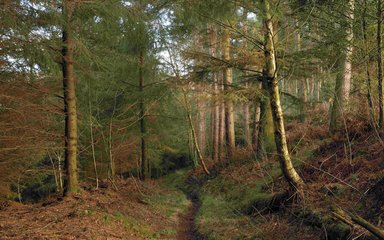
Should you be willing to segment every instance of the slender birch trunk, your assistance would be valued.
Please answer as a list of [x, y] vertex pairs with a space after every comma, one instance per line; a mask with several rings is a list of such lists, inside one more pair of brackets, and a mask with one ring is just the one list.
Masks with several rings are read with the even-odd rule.
[[191, 109], [185, 89], [182, 89], [183, 91], [185, 107], [186, 108], [187, 116], [189, 124], [190, 130], [192, 134], [192, 141], [194, 145], [199, 160], [204, 172], [208, 175], [210, 174], [210, 173], [205, 163], [203, 155], [202, 155], [199, 147], [198, 140], [196, 134], [195, 128], [194, 127], [192, 118], [191, 113]]
[[292, 187], [302, 195], [304, 183], [303, 181], [296, 171], [292, 163], [288, 149], [285, 132], [283, 114], [280, 101], [280, 95], [278, 87], [276, 60], [273, 36], [274, 36], [273, 23], [271, 18], [269, 0], [264, 0], [265, 16], [264, 22], [265, 28], [265, 44], [264, 48], [265, 60], [265, 75], [268, 85], [271, 101], [271, 106], [275, 130], [275, 141], [281, 167], [285, 178]]

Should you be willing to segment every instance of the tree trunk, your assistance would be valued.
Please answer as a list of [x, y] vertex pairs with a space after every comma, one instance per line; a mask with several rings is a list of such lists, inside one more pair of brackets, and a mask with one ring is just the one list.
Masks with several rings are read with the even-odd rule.
[[143, 74], [144, 60], [144, 55], [142, 51], [141, 50], [139, 57], [139, 80], [140, 102], [140, 127], [141, 149], [141, 180], [145, 180], [150, 177], [149, 174], [149, 165], [148, 160], [146, 154], [146, 141], [145, 137], [146, 133], [145, 114], [144, 95], [143, 90], [144, 92], [144, 78]]
[[[228, 159], [234, 158], [233, 157], [235, 149], [235, 141], [234, 118], [234, 110], [233, 101], [230, 96], [226, 96], [225, 105], [225, 117], [226, 135], [227, 155]], [[230, 33], [228, 29], [224, 28], [223, 39], [223, 54], [224, 60], [229, 61], [230, 59]], [[225, 93], [226, 95], [231, 92], [233, 80], [233, 72], [232, 67], [227, 67], [224, 71], [224, 81]]]
[[307, 88], [307, 79], [302, 79], [302, 94], [301, 111], [301, 121], [304, 122], [306, 118], [306, 107], [308, 99]]
[[197, 104], [197, 116], [198, 136], [198, 142], [201, 153], [203, 157], [205, 157], [206, 139], [206, 109], [205, 101], [203, 96], [204, 92], [202, 88], [203, 88], [203, 84], [202, 82], [199, 86], [200, 92], [198, 93]]
[[260, 95], [261, 95], [262, 82], [257, 82], [256, 88], [257, 86], [257, 92], [258, 96], [256, 99], [254, 106], [254, 118], [252, 134], [252, 140], [253, 150], [256, 151], [257, 151], [258, 136], [259, 132], [260, 124], [260, 120], [261, 110], [260, 112], [261, 99]]
[[92, 157], [94, 170], [96, 185], [96, 189], [100, 188], [99, 187], [99, 181], [97, 167], [95, 149], [95, 145], [93, 131], [92, 111], [91, 96], [91, 80], [89, 80], [88, 95], [89, 113], [89, 122], [91, 143]]
[[377, 0], [377, 54], [378, 52], [377, 59], [377, 64], [378, 84], [378, 88], [379, 108], [379, 113], [378, 126], [383, 129], [384, 123], [384, 115], [383, 90], [382, 63], [382, 55], [381, 50], [382, 52], [381, 41], [381, 27], [382, 17], [381, 0]]
[[303, 190], [304, 182], [298, 174], [293, 166], [289, 153], [286, 138], [284, 124], [283, 114], [280, 101], [280, 96], [278, 86], [276, 59], [273, 38], [274, 34], [272, 21], [270, 13], [270, 9], [269, 0], [264, 0], [265, 14], [265, 18], [264, 22], [265, 26], [265, 42], [264, 51], [266, 64], [265, 69], [265, 75], [268, 85], [270, 95], [272, 112], [275, 130], [275, 141], [280, 163], [284, 176], [288, 182], [293, 188], [295, 190], [302, 194]]
[[252, 147], [252, 140], [250, 126], [251, 121], [250, 118], [250, 104], [248, 101], [244, 103], [244, 138], [245, 140], [246, 148], [251, 149]]
[[[212, 135], [213, 159], [214, 163], [219, 161], [219, 131], [220, 123], [219, 125], [220, 117], [219, 119], [220, 112], [219, 89], [218, 83], [217, 72], [212, 72], [212, 84], [213, 82], [212, 89], [213, 94], [212, 106], [213, 104], [211, 111], [213, 111], [212, 116], [212, 124], [213, 128]], [[210, 45], [210, 49], [212, 57], [217, 57], [217, 52], [216, 47], [217, 39], [216, 30], [213, 24], [210, 27], [209, 37]]]
[[117, 93], [115, 93], [113, 106], [112, 113], [112, 114], [110, 118], [109, 126], [108, 143], [108, 151], [110, 163], [109, 166], [109, 170], [108, 175], [109, 173], [109, 178], [112, 182], [113, 183], [115, 178], [116, 172], [116, 168], [113, 153], [113, 120], [115, 113], [116, 109]]
[[191, 113], [191, 108], [189, 102], [187, 98], [187, 94], [184, 88], [183, 91], [185, 106], [190, 129], [192, 134], [192, 140], [199, 160], [204, 172], [208, 175], [210, 174], [210, 173], [206, 165], [203, 157], [200, 150], [197, 138], [195, 129], [193, 123]]
[[77, 157], [77, 116], [76, 97], [74, 71], [74, 62], [73, 57], [74, 47], [71, 21], [74, 4], [71, 0], [65, 0], [63, 3], [63, 15], [65, 19], [62, 35], [63, 46], [62, 51], [62, 68], [63, 80], [64, 102], [65, 124], [65, 170], [66, 172], [64, 188], [64, 194], [69, 195], [78, 192], [79, 188], [78, 180]]
[[257, 141], [257, 148], [256, 153], [258, 158], [264, 160], [267, 158], [267, 153], [275, 150], [274, 127], [272, 112], [270, 101], [270, 94], [268, 88], [268, 84], [266, 80], [265, 71], [263, 74], [262, 91], [262, 95], [260, 98], [260, 121], [258, 134]]
[[366, 14], [367, 8], [367, 0], [364, 0], [363, 19], [362, 28], [363, 26], [363, 28], [364, 50], [367, 57], [367, 59], [365, 62], [366, 77], [367, 93], [367, 100], [369, 108], [369, 115], [371, 126], [374, 127], [375, 125], [375, 117], [371, 92], [371, 80], [369, 68], [370, 57], [368, 47], [367, 26], [366, 17], [367, 19], [367, 12]]
[[225, 135], [226, 130], [225, 117], [225, 112], [224, 93], [224, 82], [223, 75], [222, 71], [219, 75], [219, 87], [220, 91], [219, 102], [219, 147], [219, 157], [220, 161], [223, 160], [224, 156], [225, 146]]
[[339, 62], [340, 70], [337, 76], [336, 80], [334, 97], [330, 120], [330, 125], [329, 129], [330, 133], [334, 132], [337, 128], [340, 121], [347, 105], [348, 105], [350, 90], [351, 86], [352, 66], [351, 57], [352, 59], [353, 47], [352, 43], [353, 37], [353, 30], [354, 8], [354, 0], [349, 0], [348, 5], [347, 13], [348, 19], [348, 26], [346, 30], [346, 47], [342, 51], [341, 56]]

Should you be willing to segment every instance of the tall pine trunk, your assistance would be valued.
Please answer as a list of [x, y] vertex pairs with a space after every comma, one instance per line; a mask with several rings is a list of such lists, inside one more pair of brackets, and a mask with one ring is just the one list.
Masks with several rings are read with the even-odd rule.
[[379, 108], [379, 113], [378, 126], [383, 129], [384, 123], [384, 111], [383, 94], [383, 90], [382, 63], [382, 55], [381, 50], [382, 52], [381, 41], [381, 31], [382, 15], [381, 0], [377, 0], [377, 66], [378, 84], [378, 88]]
[[285, 132], [283, 114], [280, 101], [280, 95], [278, 85], [275, 51], [273, 37], [274, 36], [273, 23], [271, 18], [269, 0], [264, 0], [265, 14], [264, 24], [265, 26], [265, 44], [264, 48], [265, 60], [265, 76], [268, 84], [268, 88], [270, 95], [270, 100], [275, 131], [275, 141], [281, 167], [284, 176], [293, 189], [302, 194], [303, 191], [304, 182], [298, 174], [293, 166], [288, 149]]
[[260, 105], [261, 99], [260, 95], [261, 95], [262, 82], [257, 82], [256, 85], [257, 93], [258, 95], [254, 104], [254, 117], [252, 135], [252, 140], [253, 150], [256, 151], [257, 151], [258, 136], [259, 135], [260, 121], [261, 112]]
[[203, 157], [205, 157], [206, 139], [206, 106], [204, 96], [203, 97], [204, 91], [204, 86], [202, 82], [198, 87], [200, 92], [198, 92], [197, 105], [197, 116], [196, 120], [198, 132], [198, 142], [201, 153]]
[[[225, 102], [225, 118], [226, 134], [227, 156], [230, 160], [233, 157], [235, 149], [235, 140], [234, 117], [234, 108], [233, 101], [230, 96], [227, 96]], [[230, 61], [230, 33], [228, 29], [224, 28], [223, 39], [223, 56], [225, 61]], [[233, 81], [233, 71], [232, 67], [227, 67], [224, 71], [224, 78], [225, 84], [224, 82], [225, 91], [226, 95], [231, 92]]]
[[367, 0], [364, 0], [364, 7], [363, 11], [362, 22], [364, 45], [364, 52], [367, 58], [365, 62], [366, 79], [367, 91], [367, 100], [369, 108], [369, 115], [371, 126], [375, 126], [375, 117], [371, 92], [371, 78], [369, 69], [369, 65], [370, 59], [368, 47], [367, 26]]
[[[219, 129], [220, 125], [219, 123], [220, 119], [219, 114], [220, 116], [220, 111], [219, 90], [217, 72], [213, 71], [212, 74], [212, 97], [213, 95], [212, 102], [212, 109], [211, 107], [212, 115], [212, 129], [213, 127], [212, 136], [212, 155], [214, 162], [220, 161], [219, 160], [219, 143], [220, 145], [219, 136]], [[216, 47], [217, 41], [217, 34], [214, 25], [211, 25], [209, 29], [209, 37], [211, 56], [215, 58], [216, 56], [217, 58], [217, 51]]]
[[145, 137], [146, 133], [145, 114], [144, 95], [143, 90], [144, 92], [144, 78], [143, 74], [144, 60], [144, 56], [143, 51], [141, 51], [139, 57], [139, 80], [140, 102], [140, 128], [141, 150], [141, 179], [144, 180], [150, 177], [149, 174], [149, 165], [148, 160], [146, 154], [146, 142]]
[[339, 64], [340, 70], [336, 78], [334, 97], [332, 109], [330, 119], [330, 123], [329, 130], [331, 133], [336, 130], [345, 110], [345, 109], [348, 104], [350, 91], [351, 87], [352, 67], [352, 59], [353, 47], [352, 43], [353, 37], [353, 30], [354, 8], [354, 0], [349, 0], [348, 5], [347, 11], [346, 15], [348, 16], [347, 22], [348, 22], [346, 30], [345, 48], [342, 49], [341, 56], [339, 60]]
[[257, 146], [256, 153], [258, 158], [264, 160], [267, 158], [267, 153], [275, 151], [274, 127], [272, 114], [270, 94], [268, 90], [268, 85], [267, 81], [264, 70], [262, 85], [260, 101], [260, 114], [258, 134], [257, 141]]
[[78, 192], [79, 188], [78, 180], [77, 157], [77, 116], [76, 97], [74, 71], [74, 60], [73, 58], [74, 48], [73, 36], [71, 22], [74, 4], [71, 0], [65, 0], [63, 3], [63, 14], [65, 21], [62, 34], [63, 47], [62, 50], [62, 68], [63, 80], [64, 102], [65, 124], [65, 170], [66, 174], [64, 188], [64, 194], [67, 195]]
[[225, 111], [224, 92], [224, 82], [223, 75], [222, 71], [219, 75], [219, 90], [220, 94], [219, 99], [219, 161], [223, 160], [224, 156], [225, 146], [225, 135], [226, 130], [225, 117]]

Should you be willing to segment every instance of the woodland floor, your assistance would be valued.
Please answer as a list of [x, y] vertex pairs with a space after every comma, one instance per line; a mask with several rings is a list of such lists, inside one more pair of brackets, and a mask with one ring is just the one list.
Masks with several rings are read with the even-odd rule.
[[[384, 213], [384, 144], [375, 132], [366, 125], [353, 123], [347, 137], [343, 132], [330, 138], [321, 126], [315, 127], [309, 123], [295, 123], [287, 126], [292, 157], [307, 185], [305, 201], [297, 205], [286, 202], [276, 207], [266, 206], [262, 204], [276, 194], [287, 188], [274, 155], [266, 162], [257, 162], [242, 152], [238, 153], [239, 159], [229, 164], [213, 168], [214, 175], [208, 178], [200, 171], [180, 170], [162, 179], [142, 183], [134, 178], [116, 181], [116, 187], [102, 188], [98, 190], [84, 190], [76, 196], [59, 200], [52, 198], [38, 204], [25, 205], [12, 202], [0, 208], [0, 239], [184, 239], [188, 240], [207, 239], [285, 239], [373, 239], [366, 230], [356, 225], [348, 227], [348, 234], [342, 237], [333, 237], [326, 224], [335, 223], [330, 210], [334, 206], [358, 214], [380, 228], [384, 227], [382, 220]], [[321, 218], [327, 220], [323, 223], [316, 220]]]
[[96, 191], [83, 191], [77, 196], [58, 201], [57, 200], [47, 201], [41, 204], [25, 205], [14, 203], [4, 207], [0, 212], [0, 239], [187, 239], [188, 209], [192, 209], [190, 203], [181, 192], [164, 188], [157, 182], [151, 182], [143, 184], [131, 178], [124, 181], [119, 181], [116, 185], [118, 189], [100, 189]]

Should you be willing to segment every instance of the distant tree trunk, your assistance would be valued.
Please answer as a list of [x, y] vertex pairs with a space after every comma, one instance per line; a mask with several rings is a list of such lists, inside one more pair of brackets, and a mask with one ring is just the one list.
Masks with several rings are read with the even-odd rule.
[[185, 106], [187, 114], [190, 130], [192, 134], [192, 141], [194, 145], [199, 160], [204, 172], [208, 175], [210, 174], [210, 173], [205, 163], [203, 155], [201, 153], [198, 142], [195, 129], [193, 123], [191, 113], [191, 109], [187, 96], [185, 89], [182, 89], [183, 91]]
[[[213, 161], [218, 163], [219, 159], [219, 145], [220, 143], [219, 138], [220, 116], [219, 118], [220, 112], [219, 90], [217, 72], [213, 71], [215, 72], [212, 72], [212, 84], [213, 82], [212, 89], [213, 94], [212, 107], [212, 118], [213, 124], [212, 122], [213, 129], [212, 133]], [[217, 48], [216, 50], [217, 38], [216, 30], [213, 24], [210, 26], [209, 35], [210, 49], [212, 57], [217, 57]]]
[[[244, 135], [245, 145], [248, 150], [252, 149], [252, 140], [251, 127], [250, 129], [251, 124], [250, 105], [251, 105], [249, 99], [247, 98], [243, 105], [244, 109]], [[247, 21], [248, 12], [245, 8], [244, 11], [243, 16], [244, 20], [243, 31], [247, 34], [248, 30], [248, 26]], [[251, 85], [247, 77], [249, 73], [245, 70], [243, 74], [244, 78], [244, 87], [247, 91]], [[244, 43], [243, 47], [245, 51], [248, 51], [248, 43], [247, 39], [244, 39]]]
[[94, 139], [93, 130], [92, 112], [91, 95], [91, 80], [89, 80], [88, 95], [89, 113], [89, 122], [91, 143], [92, 155], [94, 171], [96, 184], [96, 189], [100, 188], [99, 187], [99, 181], [97, 167], [95, 149]]
[[198, 135], [198, 141], [200, 150], [203, 157], [205, 157], [206, 139], [206, 106], [204, 96], [203, 84], [202, 82], [199, 86], [200, 92], [198, 93], [197, 104], [197, 115]]
[[[235, 140], [234, 117], [234, 110], [233, 101], [231, 97], [227, 97], [225, 101], [225, 118], [226, 134], [227, 156], [230, 160], [233, 157], [235, 149]], [[223, 56], [226, 61], [230, 61], [230, 33], [228, 29], [224, 28], [223, 39]], [[227, 67], [224, 71], [224, 79], [225, 83], [224, 85], [226, 94], [230, 93], [231, 88], [232, 90], [233, 76], [232, 67]]]
[[252, 141], [250, 125], [251, 124], [250, 109], [250, 104], [249, 102], [245, 102], [244, 105], [244, 136], [246, 147], [246, 148], [251, 149], [252, 147]]
[[347, 13], [348, 19], [347, 18], [348, 26], [346, 29], [346, 47], [342, 50], [341, 57], [339, 61], [340, 70], [336, 78], [334, 98], [330, 119], [330, 125], [329, 129], [330, 133], [334, 132], [337, 128], [345, 109], [348, 104], [351, 85], [352, 69], [352, 59], [353, 47], [352, 43], [353, 37], [353, 30], [354, 8], [354, 0], [349, 0], [348, 5]]
[[307, 90], [307, 79], [302, 79], [302, 93], [301, 114], [301, 121], [304, 122], [306, 118], [306, 107], [308, 99]]
[[63, 14], [65, 21], [62, 34], [63, 47], [62, 50], [62, 66], [63, 80], [64, 102], [65, 124], [65, 172], [66, 172], [64, 188], [64, 194], [69, 195], [79, 191], [77, 160], [77, 115], [76, 98], [74, 70], [74, 61], [73, 57], [74, 51], [74, 47], [72, 29], [72, 25], [71, 25], [74, 3], [69, 0], [65, 0], [63, 3]]
[[150, 177], [149, 174], [149, 165], [148, 160], [146, 154], [146, 142], [145, 138], [146, 133], [145, 114], [144, 95], [143, 90], [144, 92], [144, 78], [143, 74], [144, 60], [144, 56], [143, 51], [141, 51], [139, 57], [139, 80], [140, 102], [140, 127], [141, 149], [141, 180], [145, 180]]
[[256, 153], [258, 158], [263, 160], [267, 159], [267, 152], [272, 152], [275, 150], [274, 127], [271, 105], [270, 100], [270, 94], [268, 88], [268, 84], [266, 80], [265, 72], [263, 71], [262, 94], [260, 101], [260, 118], [259, 123], [260, 121], [257, 140], [257, 148]]
[[320, 102], [320, 96], [322, 84], [322, 80], [320, 80], [322, 79], [318, 80], [317, 84], [316, 93], [316, 98], [317, 102]]
[[116, 168], [113, 153], [113, 121], [116, 109], [117, 92], [116, 94], [115, 92], [112, 114], [110, 118], [109, 126], [108, 143], [108, 151], [110, 163], [109, 166], [109, 177], [112, 182], [114, 182], [115, 177], [116, 173]]
[[252, 140], [253, 150], [256, 151], [257, 151], [258, 136], [259, 132], [260, 122], [260, 114], [261, 116], [260, 107], [261, 99], [260, 95], [261, 95], [262, 82], [258, 82], [256, 83], [257, 93], [258, 95], [255, 102], [254, 107], [254, 118], [252, 134]]
[[367, 100], [369, 108], [369, 114], [371, 126], [375, 126], [375, 117], [371, 92], [371, 79], [370, 75], [369, 66], [370, 59], [368, 47], [367, 26], [366, 20], [367, 16], [367, 0], [364, 0], [363, 18], [362, 16], [363, 21], [362, 25], [363, 29], [364, 49], [367, 59], [365, 62], [366, 77], [367, 93]]
[[381, 0], [377, 0], [377, 55], [377, 66], [378, 82], [378, 86], [379, 106], [379, 113], [378, 126], [383, 129], [384, 123], [384, 109], [383, 94], [383, 90], [382, 63], [382, 57], [381, 36], [381, 29], [382, 15]]
[[223, 160], [224, 156], [225, 146], [225, 135], [226, 130], [225, 117], [225, 112], [224, 93], [224, 82], [223, 75], [222, 71], [219, 75], [219, 86], [220, 91], [219, 102], [219, 134], [219, 157], [220, 161]]
[[275, 138], [276, 146], [283, 174], [290, 185], [297, 191], [302, 194], [303, 192], [304, 182], [298, 174], [293, 166], [288, 149], [285, 132], [283, 114], [280, 101], [280, 95], [278, 87], [276, 60], [273, 37], [274, 35], [273, 25], [270, 13], [270, 9], [269, 0], [263, 0], [265, 9], [265, 18], [264, 22], [265, 26], [265, 42], [264, 51], [266, 64], [265, 69], [265, 75], [268, 85], [270, 95], [272, 112], [275, 131]]

